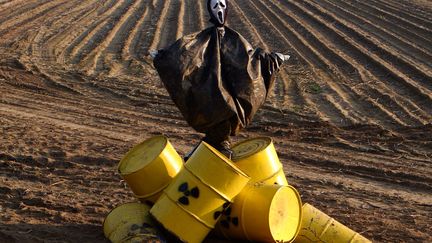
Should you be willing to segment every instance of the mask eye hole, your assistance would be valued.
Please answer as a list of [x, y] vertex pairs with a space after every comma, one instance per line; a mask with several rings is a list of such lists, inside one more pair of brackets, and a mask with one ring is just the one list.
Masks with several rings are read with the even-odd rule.
[[212, 8], [215, 9], [217, 8], [219, 3], [216, 3], [214, 7]]
[[219, 4], [223, 7], [221, 8], [225, 8], [225, 4], [224, 4], [222, 2]]

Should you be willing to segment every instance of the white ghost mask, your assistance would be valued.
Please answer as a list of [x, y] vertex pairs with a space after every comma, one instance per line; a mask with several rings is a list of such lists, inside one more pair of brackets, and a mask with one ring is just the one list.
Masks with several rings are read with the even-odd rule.
[[209, 9], [211, 12], [212, 18], [217, 21], [220, 25], [224, 25], [225, 23], [226, 17], [226, 13], [227, 5], [226, 0], [210, 0], [209, 4]]

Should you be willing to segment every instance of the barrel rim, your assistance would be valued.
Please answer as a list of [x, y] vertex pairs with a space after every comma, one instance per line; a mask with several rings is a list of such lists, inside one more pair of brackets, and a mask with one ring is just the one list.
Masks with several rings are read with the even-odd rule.
[[[118, 172], [119, 172], [121, 176], [126, 176], [131, 175], [138, 172], [154, 161], [155, 161], [155, 159], [159, 157], [159, 156], [162, 152], [167, 146], [169, 142], [167, 137], [163, 135], [158, 135], [147, 139], [136, 145], [132, 147], [120, 161], [118, 165]], [[154, 157], [151, 158], [147, 164], [145, 164], [135, 171], [128, 173], [122, 173], [121, 168], [127, 160], [130, 155], [134, 152], [138, 150], [147, 143], [155, 139], [160, 139], [161, 137], [164, 141], [163, 145], [158, 153], [155, 153]]]
[[[200, 143], [202, 144], [207, 148], [215, 155], [220, 158], [225, 162], [225, 165], [241, 176], [245, 177], [246, 178], [252, 178], [235, 165], [235, 163], [220, 152], [216, 149], [207, 143], [203, 141]], [[187, 163], [185, 163], [185, 168], [187, 165]]]
[[169, 182], [160, 188], [151, 193], [144, 195], [140, 195], [134, 194], [137, 199], [144, 199], [149, 198], [158, 194], [159, 193], [163, 192], [170, 184], [172, 182]]
[[[282, 188], [287, 188], [291, 189], [292, 193], [293, 191], [298, 201], [299, 213], [300, 211], [299, 219], [296, 226], [296, 231], [295, 233], [289, 241], [290, 242], [294, 240], [297, 236], [299, 233], [302, 226], [302, 214], [303, 206], [300, 194], [296, 188], [290, 185], [279, 185], [280, 187], [278, 190], [278, 192], [282, 190], [284, 189]], [[272, 230], [270, 228], [270, 233], [272, 236], [274, 238]], [[270, 206], [271, 207], [272, 207], [274, 202], [272, 202]], [[267, 219], [270, 220], [270, 217]], [[269, 224], [270, 226], [270, 221]]]
[[266, 178], [259, 180], [261, 181], [255, 182], [258, 183], [263, 183], [271, 179], [276, 176], [281, 172], [285, 173], [284, 170], [283, 166], [281, 166], [278, 170], [271, 175]]
[[138, 202], [128, 202], [119, 205], [109, 211], [109, 212], [105, 218], [102, 224], [103, 229], [105, 237], [109, 238], [109, 234], [110, 235], [118, 228], [119, 224], [117, 224], [114, 230], [107, 235], [106, 229], [105, 229], [108, 217], [114, 212], [114, 211], [126, 206], [131, 205], [139, 205], [145, 207], [148, 212], [150, 211], [151, 207], [145, 204]]
[[200, 218], [199, 217], [188, 210], [182, 205], [178, 202], [172, 199], [168, 194], [164, 192], [164, 196], [166, 196], [170, 201], [178, 206], [183, 211], [194, 218], [199, 222], [204, 225], [208, 228], [210, 229], [214, 229], [214, 226], [209, 225], [209, 224]]
[[188, 173], [193, 177], [197, 179], [199, 181], [204, 185], [214, 192], [222, 198], [227, 202], [233, 203], [233, 199], [231, 199], [226, 195], [225, 194], [220, 192], [219, 190], [208, 183], [202, 179], [192, 171], [188, 168], [185, 165], [184, 172]]
[[246, 143], [250, 142], [254, 140], [267, 140], [269, 143], [258, 151], [254, 151], [254, 153], [252, 154], [236, 157], [234, 152], [233, 154], [233, 158], [231, 159], [235, 162], [249, 157], [254, 155], [255, 154], [263, 151], [268, 148], [272, 143], [273, 145], [273, 140], [271, 137], [263, 136], [259, 136], [261, 137], [250, 138], [248, 139], [237, 143], [232, 146], [231, 149], [234, 151], [234, 148], [243, 144]]

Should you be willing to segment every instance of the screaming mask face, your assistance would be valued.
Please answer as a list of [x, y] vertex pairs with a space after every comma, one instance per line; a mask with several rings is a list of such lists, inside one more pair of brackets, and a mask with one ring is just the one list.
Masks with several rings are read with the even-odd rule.
[[223, 26], [225, 24], [227, 12], [227, 4], [226, 0], [208, 0], [208, 9], [211, 16], [211, 19], [213, 23], [219, 26]]

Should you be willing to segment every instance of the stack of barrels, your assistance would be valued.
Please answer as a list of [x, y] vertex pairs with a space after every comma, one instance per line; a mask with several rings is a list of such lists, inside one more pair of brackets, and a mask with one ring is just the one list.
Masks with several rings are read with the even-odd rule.
[[[209, 233], [225, 239], [258, 242], [370, 242], [365, 238], [342, 225], [308, 204], [302, 205], [301, 199], [296, 189], [288, 184], [281, 164], [279, 160], [271, 138], [263, 137], [246, 140], [233, 146], [233, 159], [229, 159], [205, 142], [201, 143], [185, 164], [166, 137], [157, 136], [147, 140], [131, 149], [120, 162], [118, 168], [119, 172], [141, 203], [129, 203], [121, 205], [110, 212], [104, 222], [104, 234], [113, 243], [149, 241], [149, 237], [157, 242], [163, 234], [156, 229], [161, 228], [170, 235], [183, 242], [197, 243], [203, 241]], [[324, 241], [330, 237], [331, 241]]]

